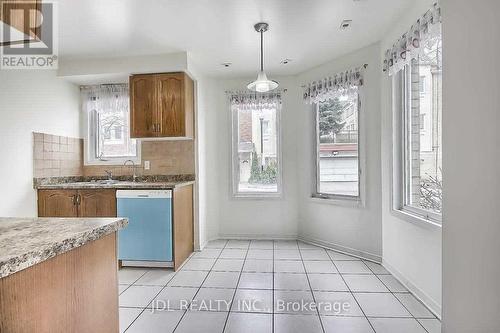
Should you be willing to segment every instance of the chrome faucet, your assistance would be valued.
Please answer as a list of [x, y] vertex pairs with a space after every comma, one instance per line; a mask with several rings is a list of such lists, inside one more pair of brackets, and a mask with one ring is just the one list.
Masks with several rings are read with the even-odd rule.
[[136, 170], [136, 166], [133, 160], [126, 160], [123, 165], [125, 168], [129, 162], [132, 163], [133, 173], [133, 181], [136, 182], [138, 177], [137, 178]]
[[114, 180], [112, 178], [113, 175], [111, 170], [104, 170], [107, 176], [109, 181], [110, 181]]

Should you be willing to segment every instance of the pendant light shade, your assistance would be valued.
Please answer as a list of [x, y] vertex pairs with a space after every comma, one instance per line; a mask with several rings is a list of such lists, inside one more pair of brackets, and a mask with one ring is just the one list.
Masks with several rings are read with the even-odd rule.
[[271, 80], [268, 79], [266, 73], [264, 72], [263, 59], [263, 33], [268, 30], [268, 23], [258, 23], [254, 25], [255, 30], [260, 33], [261, 40], [260, 43], [260, 71], [256, 80], [247, 85], [247, 88], [250, 90], [263, 93], [263, 92], [267, 92], [276, 89], [279, 85], [277, 81]]

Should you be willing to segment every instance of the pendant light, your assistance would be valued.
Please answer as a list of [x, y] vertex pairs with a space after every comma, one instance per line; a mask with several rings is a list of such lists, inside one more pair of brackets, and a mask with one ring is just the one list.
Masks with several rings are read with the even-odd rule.
[[254, 25], [255, 30], [260, 33], [260, 71], [256, 80], [247, 85], [247, 89], [258, 92], [267, 92], [276, 89], [278, 86], [278, 82], [273, 80], [269, 80], [264, 70], [263, 61], [263, 33], [267, 31], [269, 26], [267, 23], [262, 22]]

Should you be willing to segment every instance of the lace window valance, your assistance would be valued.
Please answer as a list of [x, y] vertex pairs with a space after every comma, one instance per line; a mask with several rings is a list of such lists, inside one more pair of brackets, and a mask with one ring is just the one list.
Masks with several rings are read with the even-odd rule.
[[87, 112], [96, 111], [99, 113], [105, 113], [116, 112], [116, 110], [129, 110], [129, 88], [128, 84], [111, 84], [109, 85], [81, 86], [81, 91], [83, 107]]
[[363, 65], [363, 66], [345, 71], [329, 77], [324, 78], [320, 80], [314, 81], [304, 86], [303, 100], [309, 104], [321, 102], [333, 98], [338, 97], [342, 95], [349, 94], [354, 91], [359, 87], [363, 86], [363, 72], [367, 65]]
[[407, 65], [409, 65], [412, 59], [418, 58], [418, 57], [428, 44], [433, 44], [435, 39], [440, 37], [441, 33], [441, 12], [440, 7], [437, 3], [413, 24], [409, 30], [398, 39], [391, 49], [388, 49], [385, 53], [385, 57], [383, 65], [383, 70], [389, 74], [390, 76], [396, 73]]
[[258, 93], [242, 91], [229, 91], [225, 93], [227, 93], [231, 106], [236, 106], [240, 109], [249, 109], [254, 110], [275, 108], [281, 105], [282, 99], [282, 91], [276, 91], [268, 93]]

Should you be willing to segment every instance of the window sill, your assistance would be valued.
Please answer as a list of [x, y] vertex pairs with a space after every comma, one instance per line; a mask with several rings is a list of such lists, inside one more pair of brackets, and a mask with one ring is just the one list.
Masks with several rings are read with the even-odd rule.
[[238, 194], [233, 194], [231, 198], [235, 200], [281, 200], [283, 197], [282, 193], [260, 193], [244, 194], [240, 193]]
[[419, 215], [405, 210], [400, 209], [396, 209], [392, 208], [391, 211], [392, 215], [407, 222], [422, 226], [430, 226], [440, 228], [442, 228], [442, 224], [434, 220], [428, 219], [426, 219]]
[[311, 200], [310, 201], [314, 203], [327, 204], [347, 207], [358, 208], [362, 208], [365, 206], [363, 200], [360, 199], [362, 198], [357, 197], [353, 198], [345, 197], [327, 197], [312, 195], [309, 199]]
[[140, 166], [142, 162], [140, 157], [133, 157], [131, 158], [120, 158], [104, 160], [85, 160], [84, 163], [85, 166], [101, 166], [99, 165], [106, 166], [122, 166], [126, 161], [130, 160], [134, 162], [136, 166]]

